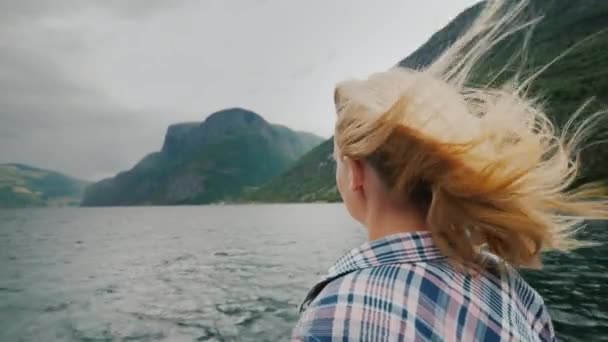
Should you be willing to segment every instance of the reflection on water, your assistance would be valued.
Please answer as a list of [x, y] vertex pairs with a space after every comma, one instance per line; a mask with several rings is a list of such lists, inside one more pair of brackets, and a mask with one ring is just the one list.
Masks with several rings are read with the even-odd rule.
[[[180, 341], [268, 341], [285, 340], [298, 317], [297, 306], [308, 289], [342, 253], [364, 241], [364, 233], [353, 224], [339, 205], [269, 205], [269, 206], [77, 209], [0, 210], [0, 341], [144, 341], [157, 340]], [[544, 272], [526, 272], [525, 276], [545, 296], [560, 334], [566, 340], [608, 341], [608, 290], [605, 285], [608, 273], [607, 247], [601, 246], [567, 255], [549, 255]], [[608, 234], [598, 225], [585, 232], [604, 242]]]

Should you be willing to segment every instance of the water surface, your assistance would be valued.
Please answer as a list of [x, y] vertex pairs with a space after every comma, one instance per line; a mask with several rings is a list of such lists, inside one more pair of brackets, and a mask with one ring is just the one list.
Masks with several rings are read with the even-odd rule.
[[[267, 341], [286, 340], [298, 316], [297, 307], [309, 288], [340, 255], [364, 241], [363, 231], [349, 219], [341, 205], [259, 205], [255, 206], [232, 206], [0, 210], [0, 341]], [[567, 255], [549, 255], [545, 272], [526, 273], [527, 279], [545, 296], [560, 335], [566, 340], [595, 341], [608, 340], [608, 250], [601, 246]], [[599, 225], [586, 232], [605, 242], [608, 236], [604, 226]]]

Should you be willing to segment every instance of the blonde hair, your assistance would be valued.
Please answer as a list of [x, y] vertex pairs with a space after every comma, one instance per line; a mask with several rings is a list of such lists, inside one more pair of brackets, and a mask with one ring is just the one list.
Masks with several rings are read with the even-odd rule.
[[487, 1], [484, 9], [469, 29], [428, 67], [420, 70], [396, 68], [372, 75], [368, 79], [343, 82], [336, 87], [335, 98], [338, 119], [336, 124], [335, 141], [342, 154], [357, 159], [368, 161], [379, 173], [391, 191], [416, 200], [421, 189], [427, 189], [429, 202], [425, 210], [428, 224], [438, 247], [446, 254], [463, 264], [478, 262], [480, 250], [484, 249], [515, 266], [539, 266], [540, 251], [553, 249], [566, 250], [582, 245], [572, 236], [586, 219], [608, 219], [608, 209], [604, 190], [599, 184], [589, 184], [572, 189], [579, 169], [579, 154], [582, 142], [604, 112], [591, 115], [575, 128], [574, 123], [583, 111], [584, 105], [571, 119], [561, 133], [557, 131], [537, 101], [527, 97], [526, 91], [532, 78], [519, 82], [516, 77], [501, 85], [476, 87], [469, 84], [471, 72], [480, 59], [503, 38], [532, 25], [534, 21], [517, 23], [528, 1], [520, 1], [508, 8], [503, 1]]

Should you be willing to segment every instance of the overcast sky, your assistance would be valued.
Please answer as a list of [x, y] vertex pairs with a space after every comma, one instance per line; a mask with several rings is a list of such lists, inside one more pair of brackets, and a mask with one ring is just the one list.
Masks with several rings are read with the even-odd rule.
[[217, 109], [238, 106], [254, 110], [272, 122], [330, 137], [333, 126], [333, 86], [344, 78], [358, 77], [389, 68], [414, 50], [475, 0], [125, 0], [0, 0], [0, 162], [19, 162], [57, 170], [89, 180], [97, 180], [130, 167], [146, 154], [160, 148], [168, 124], [186, 121], [200, 121]]

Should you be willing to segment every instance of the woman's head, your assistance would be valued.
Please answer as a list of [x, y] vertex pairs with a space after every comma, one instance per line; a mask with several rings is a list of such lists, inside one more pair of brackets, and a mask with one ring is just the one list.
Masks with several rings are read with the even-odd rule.
[[[365, 224], [365, 215], [370, 204], [386, 208], [390, 206], [413, 210], [407, 211], [425, 215], [430, 205], [430, 184], [425, 179], [434, 166], [425, 164], [431, 152], [419, 134], [425, 130], [441, 139], [450, 139], [454, 141], [466, 141], [471, 132], [462, 135], [463, 130], [449, 131], [458, 122], [450, 122], [461, 116], [460, 123], [469, 115], [460, 95], [442, 83], [430, 78], [424, 79], [425, 74], [398, 68], [372, 75], [368, 80], [344, 82], [336, 88], [335, 97], [338, 120], [334, 142], [334, 152], [337, 163], [336, 178], [338, 189], [349, 211], [354, 218]], [[443, 87], [443, 95], [452, 97], [451, 116], [442, 116], [447, 110], [440, 108], [444, 103], [433, 101], [432, 94]], [[424, 144], [422, 151], [418, 146]]]
[[[580, 138], [585, 135], [591, 119], [577, 129], [558, 135], [547, 116], [535, 101], [525, 97], [525, 83], [513, 81], [494, 87], [475, 87], [468, 84], [470, 72], [480, 58], [513, 27], [518, 13], [525, 7], [525, 1], [518, 2], [513, 8], [505, 9], [501, 1], [488, 1], [485, 10], [471, 28], [432, 64], [423, 70], [409, 70], [398, 68], [372, 75], [368, 79], [343, 82], [336, 87], [335, 100], [337, 115], [335, 142], [338, 187], [351, 214], [359, 221], [365, 206], [370, 202], [413, 208], [424, 218], [438, 245], [445, 253], [462, 262], [473, 262], [482, 246], [512, 264], [526, 266], [537, 264], [541, 249], [565, 249], [578, 245], [571, 237], [574, 228], [585, 218], [608, 218], [608, 209], [593, 188], [567, 191], [572, 185], [578, 171], [577, 156]], [[365, 198], [361, 188], [374, 189], [364, 195], [377, 197]]]

